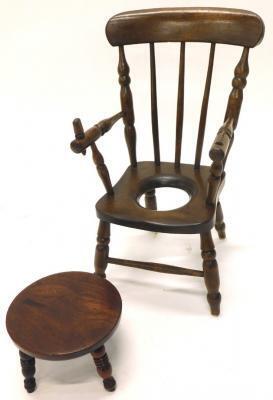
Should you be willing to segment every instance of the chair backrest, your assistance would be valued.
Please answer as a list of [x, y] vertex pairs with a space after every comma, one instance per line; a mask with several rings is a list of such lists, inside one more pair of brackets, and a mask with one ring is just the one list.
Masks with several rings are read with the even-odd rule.
[[136, 165], [136, 133], [134, 125], [134, 113], [132, 95], [130, 88], [130, 70], [125, 57], [124, 45], [150, 43], [151, 99], [152, 127], [155, 164], [160, 165], [160, 152], [158, 126], [156, 70], [154, 42], [180, 42], [180, 58], [178, 88], [176, 131], [175, 164], [180, 165], [183, 126], [184, 102], [185, 42], [206, 42], [211, 43], [207, 74], [201, 110], [195, 157], [195, 167], [199, 168], [201, 159], [204, 137], [216, 43], [243, 46], [243, 53], [235, 69], [235, 74], [225, 116], [225, 122], [235, 130], [237, 124], [243, 97], [243, 89], [246, 84], [246, 78], [248, 74], [248, 57], [249, 49], [260, 43], [264, 34], [264, 25], [262, 20], [257, 14], [243, 10], [220, 8], [159, 8], [133, 11], [117, 14], [108, 21], [106, 28], [106, 33], [108, 40], [112, 46], [119, 46], [119, 60], [118, 69], [121, 88], [121, 104], [125, 129], [125, 135], [132, 167]]

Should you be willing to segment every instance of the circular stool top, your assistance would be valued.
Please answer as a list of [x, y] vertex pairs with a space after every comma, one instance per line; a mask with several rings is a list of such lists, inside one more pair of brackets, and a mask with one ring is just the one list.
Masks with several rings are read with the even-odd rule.
[[9, 307], [6, 320], [7, 329], [10, 336], [17, 346], [25, 353], [35, 357], [50, 360], [57, 360], [74, 358], [94, 350], [103, 345], [113, 333], [119, 322], [122, 306], [121, 298], [116, 288], [106, 280], [87, 272], [65, 272], [48, 276], [33, 283], [18, 294]]

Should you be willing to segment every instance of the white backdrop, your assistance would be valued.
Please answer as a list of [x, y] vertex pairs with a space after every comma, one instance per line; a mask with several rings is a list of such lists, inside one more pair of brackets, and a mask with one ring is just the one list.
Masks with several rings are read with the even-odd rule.
[[[69, 144], [73, 137], [72, 118], [81, 117], [85, 129], [120, 110], [117, 74], [117, 50], [108, 44], [104, 32], [105, 23], [113, 14], [131, 9], [166, 6], [217, 6], [244, 8], [260, 13], [267, 27], [264, 42], [250, 53], [250, 73], [240, 120], [227, 167], [227, 178], [222, 200], [227, 230], [227, 240], [221, 241], [214, 235], [221, 277], [222, 309], [220, 318], [210, 317], [203, 280], [198, 278], [170, 276], [112, 266], [108, 266], [108, 278], [116, 285], [123, 299], [123, 313], [120, 327], [107, 346], [118, 385], [117, 391], [113, 395], [104, 391], [89, 356], [66, 362], [37, 361], [37, 390], [30, 398], [53, 400], [61, 397], [68, 399], [126, 399], [155, 398], [228, 400], [236, 398], [272, 400], [272, 325], [271, 294], [273, 277], [271, 251], [272, 222], [271, 203], [271, 173], [273, 82], [273, 11], [269, 0], [203, 1], [122, 0], [118, 2], [106, 1], [1, 0], [0, 26], [1, 70], [0, 76], [1, 142], [1, 194], [0, 198], [1, 248], [1, 398], [16, 400], [30, 397], [24, 392], [17, 351], [5, 331], [4, 319], [7, 308], [14, 296], [29, 283], [47, 274], [69, 270], [92, 271], [97, 225], [94, 204], [104, 190], [88, 154], [85, 158], [70, 151]], [[199, 268], [201, 264], [198, 235], [177, 235], [155, 234], [113, 226], [110, 251], [112, 256], [166, 263]], [[160, 126], [163, 160], [173, 160], [179, 46], [175, 44], [156, 45]], [[130, 46], [126, 52], [131, 71], [138, 138], [138, 159], [143, 160], [153, 158], [150, 115], [148, 45]], [[186, 115], [182, 158], [184, 162], [193, 162], [201, 101], [208, 58], [209, 44], [192, 44], [187, 47]], [[235, 64], [239, 59], [241, 49], [230, 46], [217, 46], [203, 162], [208, 163], [208, 150], [223, 119]], [[111, 132], [101, 139], [100, 146], [115, 181], [129, 163], [124, 139], [122, 123], [118, 122]]]

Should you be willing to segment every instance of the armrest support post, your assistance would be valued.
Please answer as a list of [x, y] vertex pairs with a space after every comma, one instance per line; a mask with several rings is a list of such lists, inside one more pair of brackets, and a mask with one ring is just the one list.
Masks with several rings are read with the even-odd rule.
[[104, 159], [98, 148], [95, 143], [98, 138], [111, 129], [115, 122], [119, 120], [122, 117], [123, 113], [121, 112], [108, 119], [103, 120], [85, 132], [84, 131], [82, 125], [81, 120], [78, 118], [73, 121], [73, 125], [75, 136], [75, 140], [71, 142], [70, 148], [76, 153], [86, 153], [86, 148], [90, 146], [92, 151], [93, 160], [96, 166], [98, 174], [100, 177], [106, 190], [109, 195], [113, 195], [114, 193], [108, 169], [104, 162]]
[[106, 190], [106, 191], [109, 195], [113, 195], [114, 194], [112, 185], [108, 169], [104, 162], [104, 159], [102, 155], [98, 149], [94, 141], [91, 145], [93, 160], [96, 166], [98, 174], [100, 177]]
[[237, 125], [243, 99], [243, 90], [247, 83], [246, 77], [247, 78], [249, 71], [248, 60], [249, 48], [244, 47], [241, 57], [234, 71], [234, 77], [232, 81], [232, 90], [229, 97], [225, 118], [225, 122], [218, 132], [209, 153], [210, 157], [213, 162], [211, 166], [208, 186], [207, 203], [216, 205], [219, 187], [223, 178], [223, 171], [226, 161], [228, 155], [234, 139], [234, 131]]

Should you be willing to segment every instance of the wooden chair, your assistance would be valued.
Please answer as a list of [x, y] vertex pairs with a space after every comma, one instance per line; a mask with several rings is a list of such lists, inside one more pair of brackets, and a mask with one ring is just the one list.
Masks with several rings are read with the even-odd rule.
[[[80, 118], [73, 121], [75, 135], [76, 139], [71, 143], [71, 149], [76, 153], [84, 153], [90, 145], [98, 172], [107, 192], [96, 204], [97, 215], [100, 220], [95, 258], [95, 273], [105, 278], [105, 271], [108, 263], [121, 265], [166, 273], [204, 277], [208, 293], [207, 298], [213, 315], [218, 315], [220, 311], [219, 273], [211, 231], [214, 226], [220, 238], [225, 238], [225, 226], [219, 197], [225, 181], [225, 164], [234, 139], [234, 131], [237, 125], [247, 76], [249, 72], [248, 61], [249, 49], [260, 43], [264, 34], [264, 23], [257, 14], [242, 10], [218, 8], [163, 8], [127, 12], [116, 15], [109, 20], [106, 27], [106, 35], [111, 45], [119, 47], [119, 59], [118, 68], [122, 111], [110, 118], [100, 122], [84, 133]], [[154, 263], [120, 259], [109, 257], [110, 223], [151, 231], [182, 234], [200, 234], [203, 263], [203, 271], [189, 269]], [[180, 58], [177, 108], [175, 162], [161, 162], [160, 155], [158, 124], [155, 50], [155, 42], [180, 42]], [[211, 42], [208, 67], [200, 118], [196, 149], [195, 161], [193, 165], [180, 163], [181, 154], [184, 101], [185, 42]], [[130, 84], [129, 67], [125, 57], [124, 45], [138, 44], [148, 42], [150, 49], [151, 98], [152, 128], [154, 151], [154, 161], [137, 162], [133, 102]], [[216, 43], [243, 46], [242, 55], [236, 67], [223, 124], [217, 133], [209, 153], [212, 162], [211, 166], [200, 166], [205, 129]], [[125, 136], [130, 158], [130, 165], [116, 185], [112, 186], [108, 170], [96, 143], [121, 117], [125, 127]], [[174, 187], [183, 189], [190, 195], [190, 201], [182, 207], [167, 211], [157, 211], [155, 189], [161, 187]], [[140, 206], [138, 199], [145, 193], [146, 208]]]

